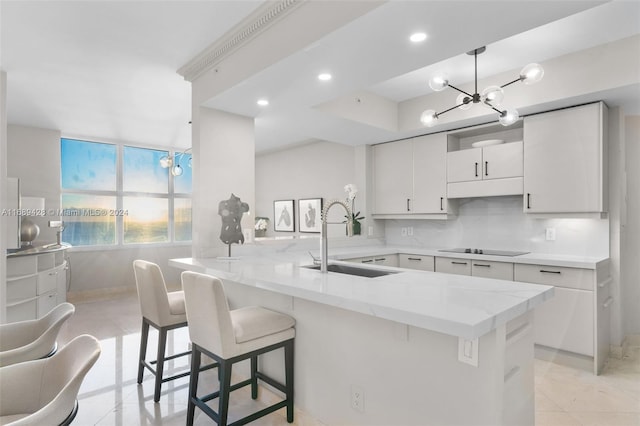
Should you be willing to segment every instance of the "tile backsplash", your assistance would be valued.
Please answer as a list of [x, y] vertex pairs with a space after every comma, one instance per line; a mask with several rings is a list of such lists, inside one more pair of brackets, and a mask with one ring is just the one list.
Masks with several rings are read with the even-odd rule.
[[[609, 219], [534, 219], [529, 217], [522, 211], [522, 196], [503, 196], [503, 197], [459, 199], [458, 215], [448, 220], [386, 220], [385, 227], [386, 244], [432, 248], [470, 247], [475, 248], [529, 251], [539, 253], [601, 257], [607, 257], [609, 253]], [[545, 236], [546, 228], [555, 228], [556, 241], [546, 241]], [[403, 236], [402, 228], [412, 227], [413, 235]]]

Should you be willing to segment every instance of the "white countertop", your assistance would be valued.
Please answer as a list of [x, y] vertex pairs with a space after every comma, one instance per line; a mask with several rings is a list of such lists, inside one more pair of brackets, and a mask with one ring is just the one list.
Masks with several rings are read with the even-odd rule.
[[551, 266], [578, 268], [590, 269], [594, 270], [602, 264], [609, 261], [609, 258], [599, 257], [576, 256], [536, 253], [531, 253], [515, 256], [480, 255], [471, 253], [461, 253], [443, 252], [435, 249], [395, 246], [376, 246], [370, 247], [362, 246], [360, 247], [331, 248], [331, 253], [330, 257], [336, 259], [345, 259], [359, 257], [365, 257], [377, 255], [386, 255], [399, 253], [467, 259], [471, 259], [526, 264], [537, 264]]
[[[316, 270], [307, 269], [300, 266], [311, 264], [311, 257], [305, 252], [292, 252], [272, 253], [242, 256], [237, 260], [226, 260], [211, 258], [197, 258], [171, 259], [169, 265], [182, 269], [205, 273], [227, 280], [261, 289], [316, 302], [398, 322], [446, 334], [472, 339], [482, 336], [553, 297], [553, 287], [533, 284], [474, 277], [408, 270], [397, 268], [373, 266], [367, 268], [396, 271], [400, 273], [374, 278], [367, 278], [336, 273], [323, 274]], [[361, 247], [346, 250], [361, 253], [369, 250]], [[376, 247], [375, 253], [381, 253], [380, 249], [391, 249], [386, 247]], [[354, 266], [350, 263], [335, 261], [331, 263], [342, 263]], [[351, 257], [360, 256], [352, 253]]]

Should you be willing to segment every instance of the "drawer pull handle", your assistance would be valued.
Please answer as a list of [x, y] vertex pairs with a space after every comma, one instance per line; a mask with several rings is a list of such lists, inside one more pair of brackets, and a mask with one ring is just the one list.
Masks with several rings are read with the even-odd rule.
[[602, 282], [598, 283], [598, 287], [600, 288], [604, 288], [606, 286], [610, 285], [612, 283], [613, 279], [611, 278], [608, 279]]
[[476, 161], [475, 166], [475, 177], [476, 177], [480, 176], [478, 174], [478, 164]]
[[528, 209], [532, 208], [530, 206], [530, 195], [532, 194], [528, 193], [527, 194], [527, 209]]
[[55, 272], [49, 272], [48, 275], [51, 276], [57, 275], [58, 272], [57, 271]]
[[407, 212], [411, 211], [410, 210], [410, 200], [411, 199], [407, 198]]
[[480, 267], [485, 267], [490, 268], [491, 266], [492, 265], [478, 264], [473, 264], [473, 266]]
[[488, 176], [488, 161], [485, 161], [485, 176]]
[[443, 208], [443, 197], [440, 197], [440, 209], [441, 211], [445, 210]]
[[603, 304], [603, 308], [607, 308], [612, 304], [614, 300], [613, 297], [609, 296], [605, 301]]
[[384, 261], [387, 259], [385, 258], [379, 258], [375, 259], [375, 261]]
[[415, 258], [409, 257], [408, 260], [413, 261], [422, 261], [422, 259], [420, 258]]
[[544, 270], [540, 270], [541, 273], [546, 273], [557, 274], [561, 274], [561, 271], [554, 271]]
[[373, 259], [369, 259], [371, 260], [362, 260], [361, 263], [369, 263], [373, 262]]
[[467, 265], [467, 262], [458, 262], [452, 261], [451, 264], [463, 265]]
[[504, 377], [504, 383], [508, 382], [509, 380], [519, 372], [520, 368], [519, 366], [514, 366]]

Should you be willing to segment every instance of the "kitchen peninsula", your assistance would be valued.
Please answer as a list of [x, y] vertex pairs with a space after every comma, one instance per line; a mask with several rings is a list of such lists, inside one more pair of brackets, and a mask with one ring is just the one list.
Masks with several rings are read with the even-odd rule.
[[[296, 404], [325, 424], [380, 424], [461, 425], [534, 424], [533, 341], [533, 309], [553, 296], [553, 287], [490, 279], [376, 266], [369, 268], [392, 273], [373, 278], [334, 273], [325, 274], [305, 267], [311, 263], [307, 253], [269, 251], [263, 254], [243, 256], [238, 260], [197, 259], [191, 258], [170, 260], [170, 266], [210, 274], [223, 280], [231, 308], [250, 305], [259, 305], [292, 315], [296, 320]], [[277, 375], [282, 373], [280, 358], [264, 358], [262, 367]]]

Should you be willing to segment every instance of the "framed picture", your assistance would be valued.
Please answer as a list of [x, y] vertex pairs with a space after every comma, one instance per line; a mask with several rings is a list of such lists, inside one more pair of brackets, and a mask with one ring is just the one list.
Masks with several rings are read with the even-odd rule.
[[321, 233], [321, 227], [322, 198], [313, 198], [311, 199], [302, 199], [298, 200], [299, 228], [300, 232], [315, 233]]
[[295, 219], [294, 200], [276, 200], [274, 203], [274, 230], [277, 232], [295, 232]]

